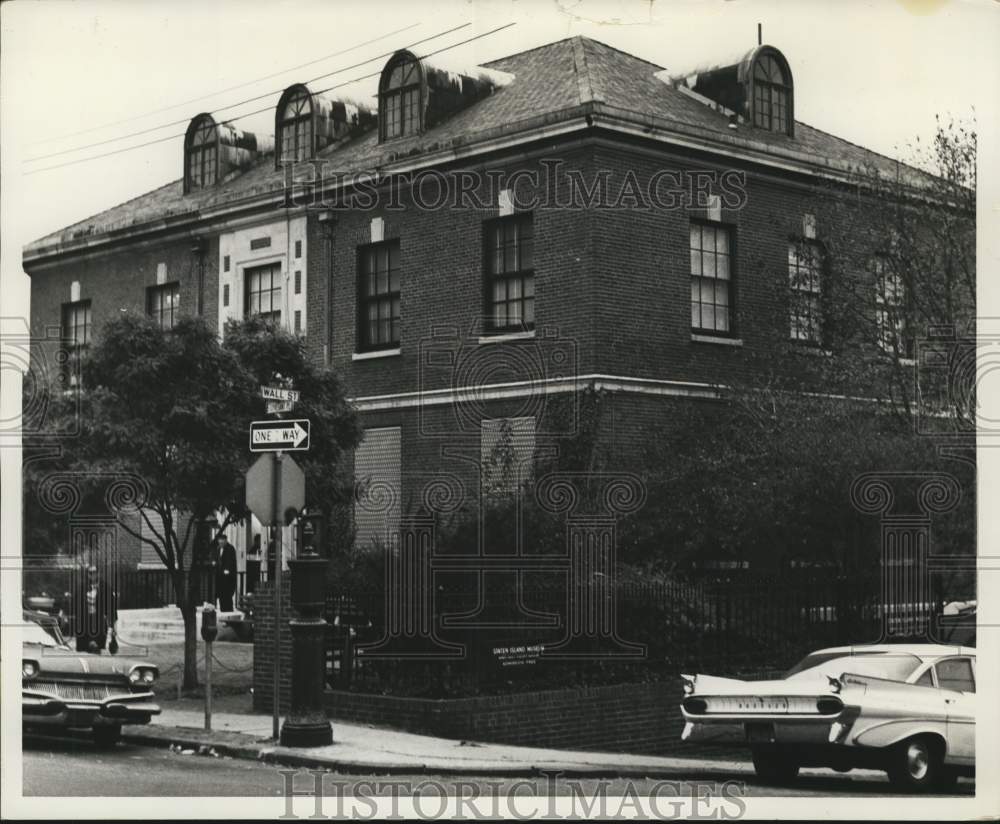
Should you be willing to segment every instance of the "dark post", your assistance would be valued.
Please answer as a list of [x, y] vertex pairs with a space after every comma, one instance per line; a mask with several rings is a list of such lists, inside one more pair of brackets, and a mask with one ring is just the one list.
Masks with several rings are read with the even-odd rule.
[[307, 546], [302, 556], [290, 561], [291, 575], [291, 604], [298, 616], [289, 622], [293, 641], [292, 674], [292, 690], [290, 710], [281, 731], [280, 741], [282, 745], [299, 747], [320, 746], [332, 743], [332, 726], [327, 718], [323, 704], [323, 695], [325, 684], [325, 645], [327, 624], [322, 616], [325, 600], [325, 576], [327, 562], [315, 553], [312, 546]]
[[283, 553], [281, 520], [280, 516], [282, 452], [277, 450], [273, 455], [272, 517], [271, 532], [275, 550], [274, 605], [274, 648], [272, 736], [276, 741], [279, 737], [280, 689], [281, 651], [281, 639], [280, 630], [282, 618], [281, 612], [282, 578], [282, 561]]

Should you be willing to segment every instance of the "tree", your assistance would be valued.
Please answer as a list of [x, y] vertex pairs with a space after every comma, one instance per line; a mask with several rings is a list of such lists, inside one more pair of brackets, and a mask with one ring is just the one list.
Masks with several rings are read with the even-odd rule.
[[[279, 378], [292, 383], [302, 394], [294, 414], [311, 420], [311, 449], [300, 462], [307, 478], [307, 507], [329, 513], [350, 493], [342, 483], [341, 458], [360, 441], [361, 431], [335, 372], [311, 363], [303, 340], [255, 318], [227, 324], [222, 342], [215, 331], [200, 318], [183, 318], [169, 331], [143, 316], [127, 313], [105, 325], [98, 340], [82, 363], [82, 388], [72, 400], [79, 408], [80, 437], [72, 440], [59, 462], [86, 473], [127, 472], [143, 478], [149, 493], [137, 506], [143, 529], [123, 519], [118, 522], [124, 530], [154, 549], [169, 572], [185, 629], [184, 688], [196, 687], [196, 613], [199, 592], [197, 570], [205, 561], [208, 547], [194, 540], [194, 526], [216, 513], [225, 512], [222, 526], [246, 516], [242, 493], [243, 478], [252, 458], [248, 448], [250, 422], [267, 414], [258, 387]], [[56, 409], [52, 427], [60, 427]]]

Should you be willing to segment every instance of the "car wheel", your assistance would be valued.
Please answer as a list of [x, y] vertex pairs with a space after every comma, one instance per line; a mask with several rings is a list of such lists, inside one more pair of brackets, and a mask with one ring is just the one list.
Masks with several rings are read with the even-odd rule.
[[785, 750], [776, 747], [762, 748], [752, 748], [752, 761], [757, 776], [763, 781], [770, 784], [781, 784], [788, 783], [794, 780], [798, 774], [800, 766], [793, 756]]
[[891, 749], [886, 770], [891, 783], [901, 789], [918, 792], [926, 792], [939, 787], [943, 778], [942, 755], [940, 746], [931, 738], [926, 736], [919, 736], [905, 740]]
[[93, 727], [93, 738], [96, 745], [102, 748], [109, 748], [115, 746], [121, 739], [121, 725], [113, 725]]

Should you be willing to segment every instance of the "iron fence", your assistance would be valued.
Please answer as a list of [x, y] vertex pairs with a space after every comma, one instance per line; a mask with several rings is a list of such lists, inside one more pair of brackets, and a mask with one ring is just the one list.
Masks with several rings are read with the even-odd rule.
[[[903, 618], [922, 617], [929, 621], [940, 611], [941, 603], [882, 603], [880, 575], [862, 575], [796, 575], [768, 577], [729, 575], [679, 577], [663, 581], [619, 583], [603, 591], [618, 639], [645, 647], [639, 659], [614, 654], [621, 649], [594, 637], [593, 654], [570, 661], [549, 658], [544, 651], [524, 667], [500, 668], [495, 651], [499, 646], [552, 646], [565, 638], [570, 606], [565, 585], [499, 586], [491, 592], [465, 582], [435, 586], [427, 626], [443, 645], [463, 645], [461, 655], [427, 657], [427, 635], [417, 625], [393, 635], [388, 624], [405, 629], [391, 607], [400, 594], [377, 588], [330, 591], [327, 600], [327, 668], [329, 686], [372, 692], [438, 697], [509, 691], [521, 687], [531, 689], [657, 679], [685, 671], [711, 671], [725, 676], [783, 671], [811, 651], [824, 647], [881, 641], [884, 627]], [[976, 596], [956, 592], [948, 600]]]

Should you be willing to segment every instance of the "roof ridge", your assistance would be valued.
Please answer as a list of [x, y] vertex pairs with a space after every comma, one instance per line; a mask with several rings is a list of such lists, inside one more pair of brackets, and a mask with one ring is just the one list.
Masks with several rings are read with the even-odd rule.
[[659, 71], [666, 70], [666, 67], [648, 60], [632, 53], [616, 47], [595, 38], [581, 35], [576, 36], [583, 41], [598, 45], [610, 50], [651, 66]]
[[586, 54], [583, 38], [579, 37], [573, 38], [573, 62], [576, 75], [579, 96], [581, 104], [599, 99], [595, 92], [594, 84]]
[[515, 57], [519, 57], [533, 52], [552, 47], [580, 38], [580, 34], [563, 38], [559, 40], [546, 43], [517, 52], [499, 57], [493, 60], [479, 64], [485, 67], [489, 67], [493, 64], [508, 60]]

